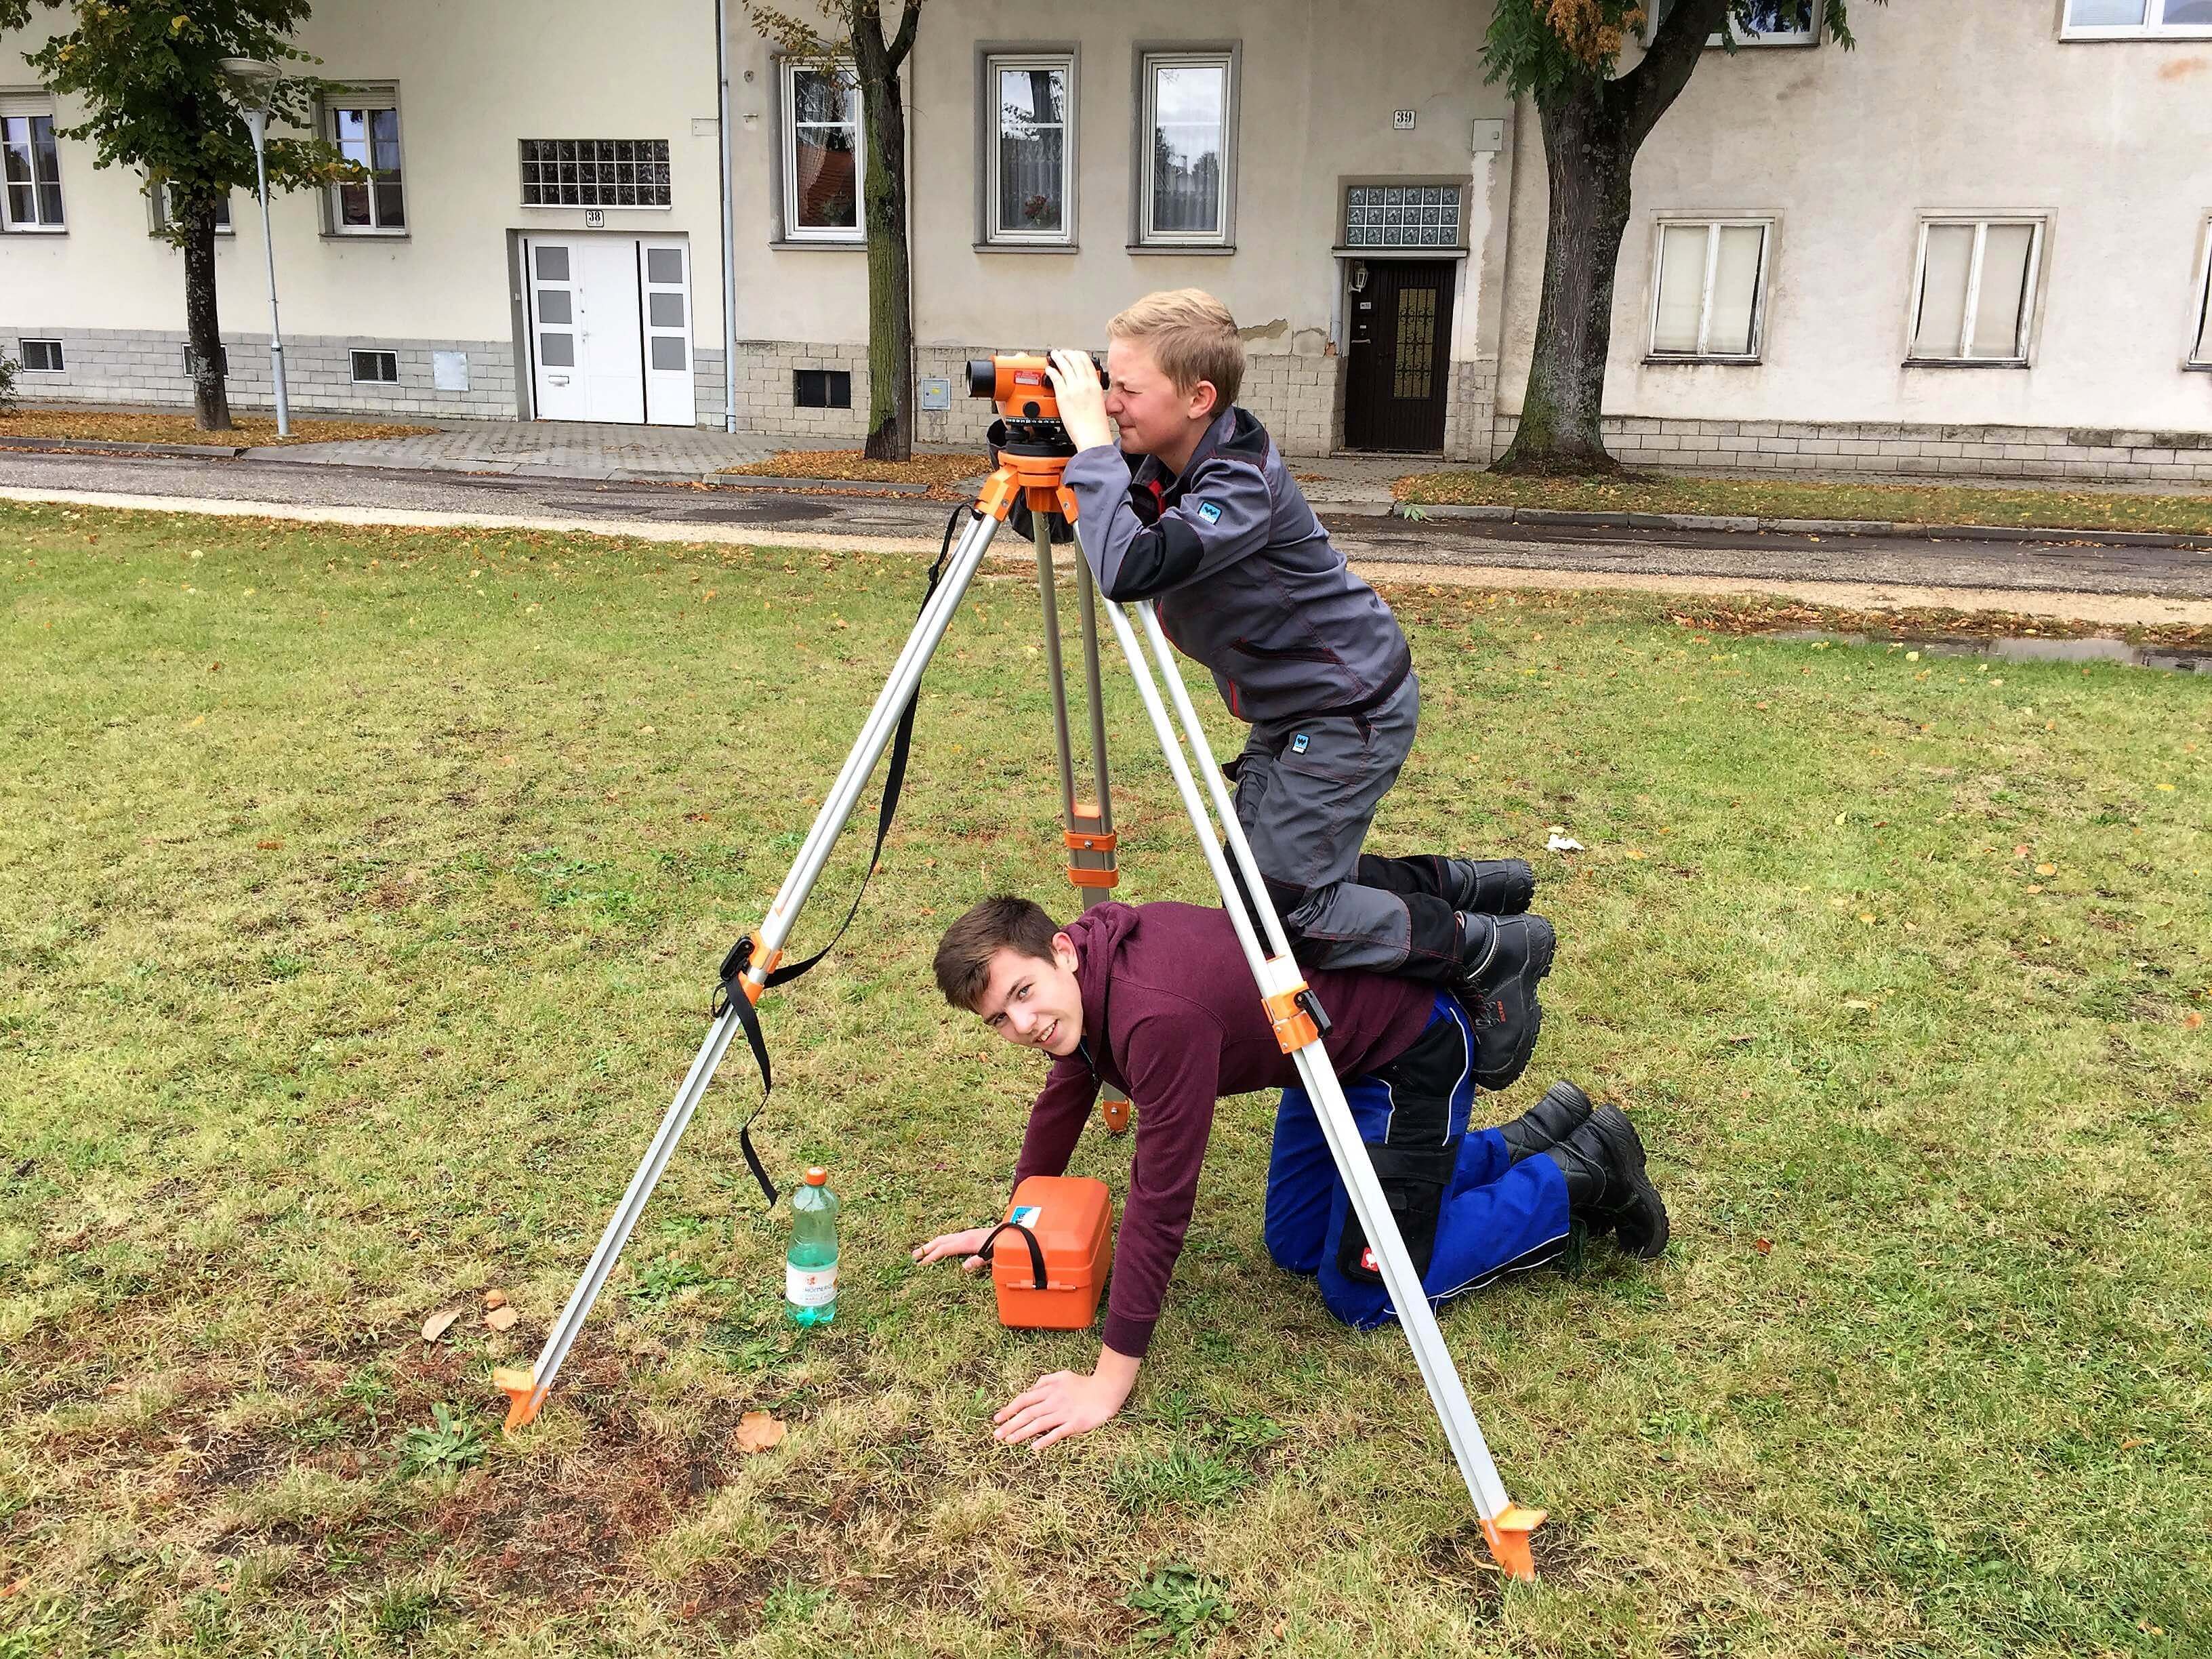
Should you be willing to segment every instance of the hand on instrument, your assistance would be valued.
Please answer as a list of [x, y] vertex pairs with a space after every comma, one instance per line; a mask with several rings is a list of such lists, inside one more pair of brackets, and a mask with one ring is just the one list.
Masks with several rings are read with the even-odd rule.
[[911, 1257], [918, 1264], [926, 1265], [938, 1261], [957, 1256], [964, 1258], [960, 1264], [963, 1271], [972, 1273], [982, 1272], [989, 1263], [978, 1253], [993, 1229], [987, 1227], [979, 1227], [939, 1236], [915, 1248]]
[[1063, 423], [1079, 450], [1119, 442], [1119, 428], [1106, 411], [1097, 366], [1087, 353], [1062, 348], [1049, 354], [1047, 373], [1053, 386]]
[[1098, 1371], [1091, 1374], [1061, 1371], [1048, 1374], [995, 1414], [994, 1439], [1006, 1445], [1030, 1443], [1032, 1450], [1040, 1451], [1057, 1441], [1095, 1429], [1116, 1416], [1133, 1385], [1138, 1361], [1109, 1350], [1103, 1350]]

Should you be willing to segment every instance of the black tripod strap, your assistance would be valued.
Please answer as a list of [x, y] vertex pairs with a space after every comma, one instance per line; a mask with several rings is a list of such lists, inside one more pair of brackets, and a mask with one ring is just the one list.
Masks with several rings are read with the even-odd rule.
[[[773, 1087], [771, 1063], [757, 1011], [740, 981], [750, 968], [753, 943], [750, 934], [738, 941], [724, 958], [709, 1012], [716, 1019], [731, 1012], [737, 1015], [761, 1074], [763, 1095], [740, 1129], [740, 1149], [770, 1208], [781, 1196], [750, 1140], [750, 1130], [765, 1108]], [[848, 914], [828, 944], [800, 962], [781, 965], [766, 975], [763, 988], [783, 985], [805, 975], [830, 954], [853, 921], [877, 867], [899, 803], [907, 769], [919, 694], [918, 684], [902, 711], [890, 748], [873, 848]], [[925, 611], [941, 583], [959, 519], [972, 509], [963, 507], [949, 518], [939, 556], [931, 568], [918, 616]]]
[[1048, 1288], [1045, 1261], [1039, 1242], [1032, 1230], [1024, 1224], [1010, 1219], [1000, 1224], [993, 1229], [976, 1253], [988, 1261], [992, 1259], [997, 1237], [1002, 1233], [1010, 1231], [1018, 1233], [1027, 1244], [1034, 1276], [1034, 1288], [1042, 1291]]

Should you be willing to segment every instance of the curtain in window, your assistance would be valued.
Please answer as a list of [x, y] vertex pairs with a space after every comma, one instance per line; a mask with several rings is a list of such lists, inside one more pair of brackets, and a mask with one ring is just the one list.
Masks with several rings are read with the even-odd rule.
[[997, 229], [1013, 233], [1059, 233], [1065, 229], [1066, 73], [1058, 68], [1001, 68], [997, 76], [999, 123], [999, 190]]
[[858, 188], [859, 92], [839, 70], [801, 68], [793, 72], [794, 228], [814, 230], [859, 228]]
[[1917, 325], [1912, 346], [1913, 356], [1950, 358], [1959, 356], [1963, 331], [1966, 290], [1976, 228], [1971, 225], [1935, 225], [1928, 228]]
[[1222, 228], [1222, 193], [1227, 76], [1226, 65], [1162, 65], [1153, 74], [1152, 184], [1152, 229], [1161, 233], [1218, 234]]

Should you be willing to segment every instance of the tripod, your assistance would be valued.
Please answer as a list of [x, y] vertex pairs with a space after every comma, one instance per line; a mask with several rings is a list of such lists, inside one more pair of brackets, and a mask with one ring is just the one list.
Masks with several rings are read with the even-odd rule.
[[[1095, 593], [1087, 567], [1079, 559], [1079, 593], [1096, 800], [1078, 799], [1061, 660], [1050, 533], [1052, 514], [1074, 523], [1077, 503], [1062, 480], [1070, 446], [1038, 393], [1020, 394], [1031, 431], [1019, 422], [971, 508], [969, 520], [757, 934], [732, 951], [720, 1011], [533, 1367], [494, 1372], [510, 1400], [509, 1431], [532, 1420], [729, 1045], [744, 1028], [767, 1071], [754, 1014], [804, 905], [999, 528], [1018, 501], [1029, 507], [1038, 562], [1070, 877], [1094, 904], [1116, 880], [1095, 622], [1101, 607], [1113, 629], [1283, 1050], [1292, 1055], [1415, 1358], [1495, 1560], [1513, 1578], [1534, 1579], [1529, 1536], [1546, 1512], [1514, 1504], [1508, 1496], [1323, 1045], [1328, 1016], [1302, 976], [1151, 601], [1120, 605]], [[1127, 1102], [1102, 1100], [1102, 1115], [1116, 1133], [1127, 1122]], [[1012, 416], [1007, 366], [1027, 360], [998, 359], [1001, 406]], [[980, 385], [988, 362], [970, 366]]]

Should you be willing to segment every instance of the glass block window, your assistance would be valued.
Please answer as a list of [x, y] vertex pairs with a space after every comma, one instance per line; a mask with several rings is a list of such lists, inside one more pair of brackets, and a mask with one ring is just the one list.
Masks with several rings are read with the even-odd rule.
[[1455, 185], [1351, 186], [1346, 196], [1345, 246], [1358, 247], [1457, 247], [1460, 240], [1461, 189]]
[[580, 140], [526, 139], [520, 141], [523, 205], [529, 206], [665, 208], [672, 205], [669, 142], [665, 140]]

